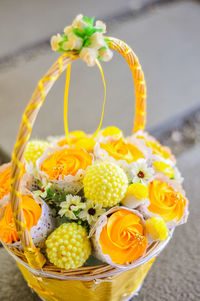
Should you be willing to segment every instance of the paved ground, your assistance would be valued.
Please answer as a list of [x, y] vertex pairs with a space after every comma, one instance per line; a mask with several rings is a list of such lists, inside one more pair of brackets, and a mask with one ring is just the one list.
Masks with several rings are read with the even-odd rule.
[[[200, 6], [197, 2], [187, 1], [165, 5], [149, 11], [136, 18], [121, 19], [119, 24], [113, 21], [109, 26], [109, 34], [125, 40], [133, 47], [139, 56], [146, 75], [148, 90], [148, 127], [157, 126], [163, 121], [200, 103], [199, 94], [199, 76], [200, 64], [199, 55], [200, 37], [199, 33], [200, 23]], [[0, 129], [0, 146], [11, 153], [22, 113], [38, 81], [58, 55], [51, 52], [49, 47], [45, 46], [30, 51], [14, 60], [0, 66]], [[71, 129], [96, 130], [103, 97], [103, 91], [99, 71], [95, 68], [89, 69], [81, 62], [77, 62], [73, 65], [70, 92], [70, 116], [69, 121]], [[122, 127], [126, 133], [130, 133], [133, 119], [133, 89], [131, 75], [127, 67], [118, 55], [115, 55], [113, 61], [104, 65], [106, 80], [108, 88], [108, 93], [104, 125], [113, 124]], [[50, 93], [46, 103], [40, 112], [34, 131], [34, 136], [43, 137], [50, 134], [58, 134], [63, 133], [62, 109], [63, 103], [64, 75]], [[62, 21], [62, 26], [71, 21], [71, 17]], [[57, 32], [58, 28], [54, 24], [51, 28], [51, 32]]]
[[[126, 41], [133, 47], [139, 56], [146, 75], [148, 90], [148, 128], [155, 127], [159, 128], [162, 123], [172, 117], [189, 110], [194, 106], [200, 106], [199, 89], [199, 78], [200, 62], [199, 57], [200, 37], [199, 33], [200, 23], [200, 3], [191, 1], [172, 2], [142, 14], [135, 19], [127, 11], [137, 7], [136, 1], [129, 1], [125, 4], [118, 0], [102, 1], [100, 6], [96, 6], [99, 2], [95, 0], [91, 8], [84, 12], [89, 15], [95, 14], [109, 20], [112, 16], [112, 22], [108, 22], [109, 28], [109, 33]], [[73, 7], [66, 7], [66, 1], [62, 0], [57, 1], [49, 0], [47, 8], [45, 0], [32, 2], [21, 0], [14, 4], [11, 0], [1, 1], [0, 8], [0, 35], [1, 39], [0, 64], [0, 145], [7, 153], [11, 152], [22, 112], [37, 82], [56, 58], [56, 54], [52, 53], [44, 42], [48, 39], [50, 35], [57, 32], [80, 11], [81, 1], [77, 1], [76, 11]], [[185, 177], [185, 185], [190, 203], [190, 216], [188, 224], [177, 229], [174, 238], [166, 249], [158, 258], [146, 280], [139, 296], [133, 300], [139, 301], [196, 301], [200, 299], [200, 290], [199, 286], [200, 276], [200, 255], [198, 249], [200, 238], [197, 222], [200, 218], [199, 202], [200, 144], [181, 155], [179, 163]], [[103, 96], [98, 71], [94, 69], [89, 69], [80, 62], [73, 65], [70, 92], [70, 129], [95, 129]], [[127, 67], [116, 54], [112, 62], [104, 65], [107, 84], [109, 88], [104, 125], [112, 123], [123, 128], [127, 133], [131, 130], [133, 111], [131, 107], [133, 95], [132, 79]], [[31, 294], [16, 266], [4, 250], [0, 247], [0, 266], [3, 273], [0, 279], [0, 301], [38, 301], [37, 296]], [[62, 111], [64, 80], [64, 75], [49, 95], [48, 101], [42, 109], [35, 127], [34, 136], [43, 137], [49, 134], [59, 134], [63, 132]], [[2, 62], [2, 58], [17, 52], [21, 54]], [[117, 18], [121, 22], [117, 24], [115, 16], [120, 12], [129, 18]], [[84, 2], [85, 7], [89, 7], [90, 0]], [[150, 0], [142, 0], [139, 6]], [[49, 24], [48, 18], [55, 17]], [[1, 156], [1, 149], [0, 156], [6, 160], [6, 155]], [[21, 51], [28, 46], [29, 50]], [[56, 10], [58, 1], [60, 6]]]
[[[172, 240], [162, 254], [158, 257], [145, 281], [139, 296], [134, 299], [136, 301], [196, 301], [200, 300], [200, 288], [199, 284], [200, 278], [200, 257], [199, 250], [200, 234], [198, 221], [200, 220], [200, 210], [199, 199], [200, 191], [199, 184], [200, 162], [200, 144], [197, 147], [182, 155], [179, 159], [179, 165], [185, 177], [185, 187], [190, 203], [190, 213], [189, 220], [187, 224], [179, 227], [176, 231]], [[0, 252], [0, 264], [3, 277], [0, 277], [0, 301], [16, 301], [20, 300], [33, 301], [39, 301], [36, 295], [32, 295], [29, 289], [26, 285], [16, 265], [7, 253], [1, 247]]]

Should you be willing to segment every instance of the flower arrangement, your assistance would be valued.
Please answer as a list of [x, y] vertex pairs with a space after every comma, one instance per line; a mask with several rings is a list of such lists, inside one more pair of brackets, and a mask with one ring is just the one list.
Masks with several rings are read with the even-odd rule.
[[[119, 266], [129, 265], [146, 254], [147, 246], [155, 240], [166, 240], [176, 226], [186, 221], [188, 213], [188, 202], [179, 182], [175, 177], [176, 165], [170, 152], [166, 159], [166, 148], [162, 146], [156, 141], [152, 144], [143, 143], [147, 133], [141, 132], [139, 137], [137, 132], [130, 137], [124, 137], [122, 131], [115, 127], [110, 127], [103, 130], [95, 139], [95, 145], [93, 151], [89, 151], [80, 146], [73, 145], [55, 146], [55, 142], [31, 141], [26, 150], [26, 174], [32, 172], [34, 180], [38, 187], [30, 192], [34, 198], [38, 198], [48, 206], [54, 213], [58, 226], [46, 240], [46, 250], [47, 258], [55, 265], [62, 268], [76, 268], [82, 266], [91, 253], [92, 248], [95, 256], [105, 262]], [[10, 224], [11, 205], [7, 205], [0, 226], [1, 239], [7, 243], [16, 242], [18, 238], [14, 229], [14, 223]], [[41, 208], [35, 203], [38, 209], [34, 209], [32, 201], [25, 204], [23, 200], [23, 207], [26, 212], [25, 216], [29, 229], [36, 224], [41, 214]], [[70, 192], [69, 186], [78, 183], [79, 190], [74, 193]], [[0, 181], [4, 180], [7, 173], [5, 169], [0, 175]], [[41, 143], [48, 147], [41, 155]], [[76, 135], [76, 143], [82, 139], [82, 135]], [[24, 200], [31, 200], [27, 196]], [[65, 189], [64, 182], [68, 184]], [[35, 166], [32, 170], [29, 166]], [[5, 189], [5, 195], [9, 191]], [[84, 137], [89, 136], [84, 133]], [[107, 132], [110, 136], [105, 136]]]
[[112, 57], [112, 53], [108, 47], [109, 40], [108, 38], [104, 38], [103, 34], [106, 33], [106, 25], [100, 21], [96, 21], [94, 26], [94, 18], [89, 18], [80, 14], [74, 20], [71, 26], [64, 27], [64, 34], [58, 34], [52, 37], [51, 42], [52, 50], [60, 52], [66, 52], [70, 51], [79, 52], [80, 58], [88, 64], [88, 66], [94, 66], [96, 63], [96, 59], [100, 59], [104, 61], [109, 61]]
[[[40, 271], [38, 275], [43, 275], [44, 270], [54, 272], [52, 279], [59, 273], [63, 275], [68, 272], [81, 277], [87, 267], [87, 273], [93, 278], [91, 266], [103, 264], [96, 274], [101, 279], [101, 269], [110, 266], [118, 272], [122, 269], [129, 270], [149, 263], [167, 244], [177, 226], [186, 222], [188, 215], [188, 201], [182, 186], [183, 179], [177, 166], [175, 158], [168, 147], [163, 146], [154, 138], [144, 131], [146, 91], [144, 77], [137, 58], [129, 47], [123, 42], [113, 38], [105, 38], [106, 27], [103, 22], [78, 15], [70, 26], [65, 27], [63, 35], [58, 34], [51, 39], [52, 50], [64, 53], [49, 72], [39, 83], [22, 119], [22, 125], [12, 157], [12, 164], [7, 164], [0, 167], [0, 238], [3, 244], [12, 249], [24, 252], [19, 258], [25, 257], [25, 265]], [[134, 132], [127, 138], [119, 128], [112, 126], [101, 129], [105, 100], [105, 96], [100, 124], [96, 132], [88, 133], [81, 131], [69, 132], [66, 115], [64, 120], [65, 128], [65, 136], [47, 138], [47, 140], [31, 140], [27, 143], [35, 117], [35, 111], [41, 106], [49, 89], [47, 82], [55, 82], [62, 71], [63, 66], [68, 66], [65, 92], [64, 111], [67, 115], [67, 108], [70, 68], [68, 63], [79, 57], [90, 66], [97, 65], [100, 69], [106, 93], [105, 81], [99, 60], [108, 61], [113, 57], [110, 48], [115, 49], [123, 55], [131, 68], [135, 82], [136, 92], [136, 112]], [[149, 268], [145, 266], [143, 272], [139, 271], [140, 277], [135, 288], [140, 286]], [[53, 296], [55, 292], [43, 291], [40, 286], [39, 292]], [[93, 289], [88, 285], [89, 296]], [[135, 279], [138, 278], [136, 269]]]

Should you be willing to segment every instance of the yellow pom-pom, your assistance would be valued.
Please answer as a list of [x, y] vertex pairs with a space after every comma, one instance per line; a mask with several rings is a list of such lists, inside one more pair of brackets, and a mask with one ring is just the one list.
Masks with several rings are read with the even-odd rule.
[[154, 163], [153, 161], [154, 169], [155, 167], [156, 171], [161, 172], [170, 178], [173, 178], [174, 176], [174, 169], [171, 167], [172, 166], [164, 162], [160, 161], [155, 161]]
[[111, 136], [116, 138], [118, 139], [122, 137], [123, 135], [122, 131], [118, 128], [114, 126], [109, 126], [111, 127], [108, 127], [101, 131], [101, 135], [107, 137], [107, 136]]
[[100, 204], [104, 207], [109, 207], [113, 206], [117, 204], [124, 198], [128, 185], [128, 180], [126, 175], [122, 169], [117, 165], [113, 163], [104, 161], [105, 162], [99, 162], [90, 166], [89, 167], [86, 172], [83, 181], [85, 197], [90, 200], [91, 200], [96, 204]]
[[140, 183], [134, 183], [130, 185], [129, 185], [124, 199], [122, 200], [122, 204], [127, 207], [135, 209], [133, 208], [136, 208], [138, 206], [148, 198], [148, 188], [144, 185]]
[[34, 140], [30, 140], [32, 141], [29, 141], [26, 148], [24, 158], [25, 156], [25, 160], [29, 163], [29, 162], [33, 162], [34, 167], [38, 158], [42, 156], [45, 150], [49, 147], [49, 143], [46, 141]]
[[89, 257], [91, 253], [91, 245], [87, 233], [86, 229], [82, 226], [75, 223], [64, 223], [55, 230], [50, 235], [46, 241], [46, 251], [49, 261], [59, 268], [69, 269], [81, 267]]
[[126, 195], [131, 195], [137, 199], [139, 200], [143, 200], [147, 198], [148, 198], [148, 188], [144, 185], [140, 183], [134, 183], [130, 185], [129, 185], [127, 190]]
[[157, 240], [162, 240], [160, 241], [167, 239], [169, 234], [168, 229], [166, 224], [162, 218], [163, 217], [154, 216], [146, 220], [146, 230], [152, 237], [153, 238]]

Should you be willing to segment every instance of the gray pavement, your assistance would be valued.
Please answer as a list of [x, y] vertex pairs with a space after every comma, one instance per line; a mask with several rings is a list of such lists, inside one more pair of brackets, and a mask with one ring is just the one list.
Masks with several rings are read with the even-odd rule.
[[[199, 58], [200, 38], [199, 32], [200, 24], [200, 3], [193, 1], [172, 2], [142, 14], [139, 18], [121, 18], [119, 24], [113, 16], [126, 11], [136, 5], [134, 1], [123, 2], [118, 0], [104, 1], [92, 1], [94, 6], [90, 6], [91, 0], [85, 0], [83, 6], [88, 8], [83, 13], [108, 19], [112, 16], [112, 22], [108, 23], [108, 33], [125, 41], [133, 48], [140, 58], [146, 76], [148, 91], [148, 128], [158, 127], [164, 122], [200, 104], [199, 91], [199, 78], [200, 62]], [[48, 39], [50, 35], [56, 33], [72, 20], [73, 16], [81, 11], [81, 1], [76, 1], [76, 9], [63, 0], [55, 1], [51, 0], [45, 1], [3, 0], [0, 4], [0, 35], [1, 39], [0, 58], [0, 147], [9, 154], [12, 149], [22, 113], [37, 83], [57, 57], [44, 42]], [[179, 165], [185, 177], [185, 186], [190, 203], [190, 215], [188, 224], [177, 229], [173, 239], [167, 248], [157, 259], [145, 282], [140, 295], [133, 300], [140, 301], [196, 301], [200, 299], [200, 290], [199, 286], [200, 276], [200, 255], [198, 250], [200, 239], [197, 222], [200, 218], [199, 202], [200, 144], [179, 156]], [[103, 97], [103, 91], [99, 71], [95, 68], [89, 69], [81, 62], [74, 62], [72, 70], [72, 77], [70, 89], [70, 110], [69, 114], [70, 130], [83, 129], [87, 131], [96, 130]], [[103, 65], [108, 89], [108, 94], [104, 122], [104, 126], [113, 124], [122, 128], [126, 133], [130, 133], [132, 124], [133, 112], [133, 89], [131, 76], [128, 68], [117, 54], [112, 61]], [[33, 133], [33, 137], [44, 137], [48, 135], [58, 135], [64, 132], [62, 117], [63, 108], [64, 74], [49, 95], [47, 100], [38, 117]], [[19, 300], [38, 301], [37, 296], [32, 294], [23, 279], [16, 265], [4, 249], [0, 248], [0, 265], [2, 273], [0, 280], [0, 301], [15, 301]], [[13, 53], [21, 53], [2, 64], [2, 58]], [[142, 4], [150, 0], [141, 0]], [[21, 51], [26, 48], [30, 50]]]
[[[113, 21], [108, 28], [109, 34], [121, 38], [134, 48], [140, 59], [146, 76], [148, 91], [148, 127], [156, 126], [174, 116], [189, 109], [195, 105], [200, 105], [199, 92], [199, 76], [200, 64], [199, 55], [200, 37], [199, 33], [200, 23], [200, 6], [197, 2], [187, 1], [168, 4], [149, 11], [138, 18], [125, 19], [118, 24]], [[6, 65], [2, 65], [0, 71], [0, 145], [6, 152], [11, 152], [17, 132], [22, 113], [38, 81], [58, 56], [50, 51], [50, 47], [45, 46], [28, 52]], [[70, 93], [70, 115], [69, 119], [70, 129], [83, 129], [87, 131], [95, 130], [99, 119], [103, 95], [103, 90], [99, 72], [96, 68], [87, 68], [81, 61], [73, 63]], [[110, 63], [103, 64], [108, 90], [108, 94], [104, 122], [104, 126], [112, 124], [119, 126], [127, 133], [131, 131], [133, 116], [133, 93], [132, 78], [127, 66], [117, 54]], [[64, 74], [50, 93], [46, 102], [40, 113], [36, 123], [33, 135], [39, 137], [44, 137], [50, 134], [55, 136], [64, 132], [62, 119], [63, 111]], [[50, 32], [56, 32], [73, 18], [66, 18], [66, 22], [63, 18], [61, 24], [56, 28], [54, 21]]]
[[[133, 300], [138, 301], [196, 301], [200, 300], [200, 288], [199, 284], [200, 278], [200, 255], [199, 251], [200, 233], [199, 229], [200, 211], [199, 195], [200, 195], [199, 179], [200, 167], [200, 145], [197, 145], [195, 148], [183, 154], [178, 161], [180, 168], [185, 178], [185, 187], [190, 203], [190, 213], [188, 223], [176, 229], [173, 239], [166, 248], [159, 256], [156, 260], [149, 274], [146, 279], [139, 295]], [[28, 288], [12, 258], [7, 254], [5, 250], [0, 248], [0, 264], [3, 277], [0, 277], [0, 301], [16, 301], [20, 300], [33, 301], [39, 301], [36, 295], [32, 295], [30, 289]]]

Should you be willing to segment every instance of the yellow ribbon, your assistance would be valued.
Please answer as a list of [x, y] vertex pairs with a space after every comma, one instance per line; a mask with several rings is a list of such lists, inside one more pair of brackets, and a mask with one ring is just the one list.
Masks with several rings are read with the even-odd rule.
[[68, 100], [69, 88], [70, 80], [71, 68], [71, 64], [69, 64], [67, 68], [66, 79], [65, 89], [64, 100], [64, 123], [66, 139], [67, 143], [70, 145], [69, 133], [68, 122]]
[[[68, 100], [69, 88], [70, 80], [71, 68], [71, 64], [67, 67], [66, 80], [65, 86], [64, 103], [64, 124], [66, 139], [67, 143], [70, 145], [69, 131], [68, 124]], [[96, 59], [96, 63], [99, 69], [101, 74], [104, 87], [104, 98], [102, 110], [100, 122], [98, 127], [94, 134], [93, 133], [92, 139], [96, 137], [97, 136], [102, 125], [104, 114], [105, 105], [106, 99], [106, 85], [103, 70], [99, 61], [97, 60]]]
[[44, 265], [46, 263], [46, 259], [40, 251], [40, 249], [35, 247], [28, 247], [24, 248], [24, 254], [27, 260], [29, 265], [33, 268], [36, 269], [41, 269]]
[[106, 85], [104, 75], [103, 70], [99, 61], [97, 60], [96, 59], [96, 63], [99, 69], [101, 74], [104, 87], [104, 99], [103, 104], [101, 117], [99, 125], [96, 131], [93, 135], [92, 138], [95, 138], [97, 136], [102, 125], [104, 114], [105, 105], [106, 99]]

